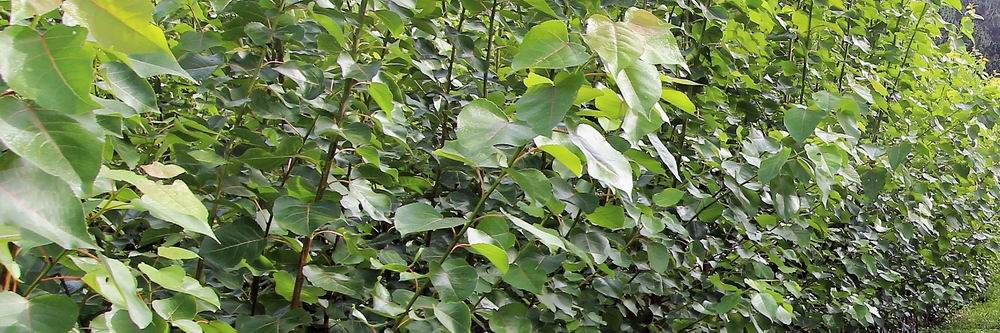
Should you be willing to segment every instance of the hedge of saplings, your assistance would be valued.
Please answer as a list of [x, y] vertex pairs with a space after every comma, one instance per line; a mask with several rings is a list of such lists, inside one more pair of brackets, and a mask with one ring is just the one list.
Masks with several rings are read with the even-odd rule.
[[[911, 330], [978, 296], [991, 279], [997, 241], [1000, 79], [984, 76], [985, 61], [972, 54], [975, 10], [956, 0], [209, 0], [0, 0], [0, 329], [5, 332], [616, 332], [826, 332]], [[959, 26], [941, 19], [945, 9], [962, 13]]]

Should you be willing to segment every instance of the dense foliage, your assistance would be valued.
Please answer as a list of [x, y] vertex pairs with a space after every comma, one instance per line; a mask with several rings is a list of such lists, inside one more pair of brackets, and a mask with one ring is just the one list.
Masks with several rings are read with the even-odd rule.
[[959, 0], [726, 0], [606, 1], [490, 0], [210, 0], [1, 0], [0, 67], [0, 261], [3, 265], [0, 322], [3, 332], [111, 331], [116, 332], [284, 332], [296, 330], [427, 332], [629, 331], [640, 332], [846, 331], [907, 328], [976, 294], [986, 286], [996, 248], [995, 207], [1000, 196], [996, 121], [1000, 115], [1000, 80], [984, 77], [982, 62], [966, 50], [973, 35], [971, 19], [950, 25], [941, 16], [942, 5], [967, 13]]

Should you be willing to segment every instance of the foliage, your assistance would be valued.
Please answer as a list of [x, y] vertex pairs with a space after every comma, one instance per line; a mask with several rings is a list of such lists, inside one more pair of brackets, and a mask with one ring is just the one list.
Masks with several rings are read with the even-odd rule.
[[984, 78], [982, 62], [965, 50], [971, 26], [948, 24], [941, 16], [941, 7], [963, 8], [957, 0], [488, 1], [482, 0], [161, 0], [14, 0], [1, 2], [0, 96], [0, 261], [3, 265], [3, 331], [64, 332], [76, 328], [96, 331], [277, 332], [304, 330], [424, 332], [631, 331], [847, 331], [902, 328], [965, 300], [986, 287], [996, 247], [994, 218], [998, 196], [996, 124], [1000, 107], [1000, 80]]

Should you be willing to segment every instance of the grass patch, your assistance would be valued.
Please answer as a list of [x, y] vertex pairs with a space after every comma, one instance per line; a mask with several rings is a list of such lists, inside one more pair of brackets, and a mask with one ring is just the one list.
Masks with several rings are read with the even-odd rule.
[[927, 331], [927, 333], [1000, 333], [1000, 283], [994, 281], [987, 294], [987, 299], [983, 302], [968, 305], [959, 311], [951, 318], [938, 328]]

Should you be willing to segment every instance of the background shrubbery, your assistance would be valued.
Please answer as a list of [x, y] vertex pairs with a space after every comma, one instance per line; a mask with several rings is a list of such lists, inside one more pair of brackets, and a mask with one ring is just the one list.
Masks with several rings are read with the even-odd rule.
[[[985, 290], [995, 266], [1000, 80], [984, 75], [984, 60], [968, 51], [977, 35], [971, 13], [959, 0], [670, 0], [666, 1], [416, 0], [17, 0], [0, 2], [0, 143], [0, 261], [3, 265], [0, 327], [13, 332], [113, 331], [260, 332], [315, 331], [688, 332], [909, 330], [938, 318]], [[981, 3], [979, 15], [997, 10]]]

